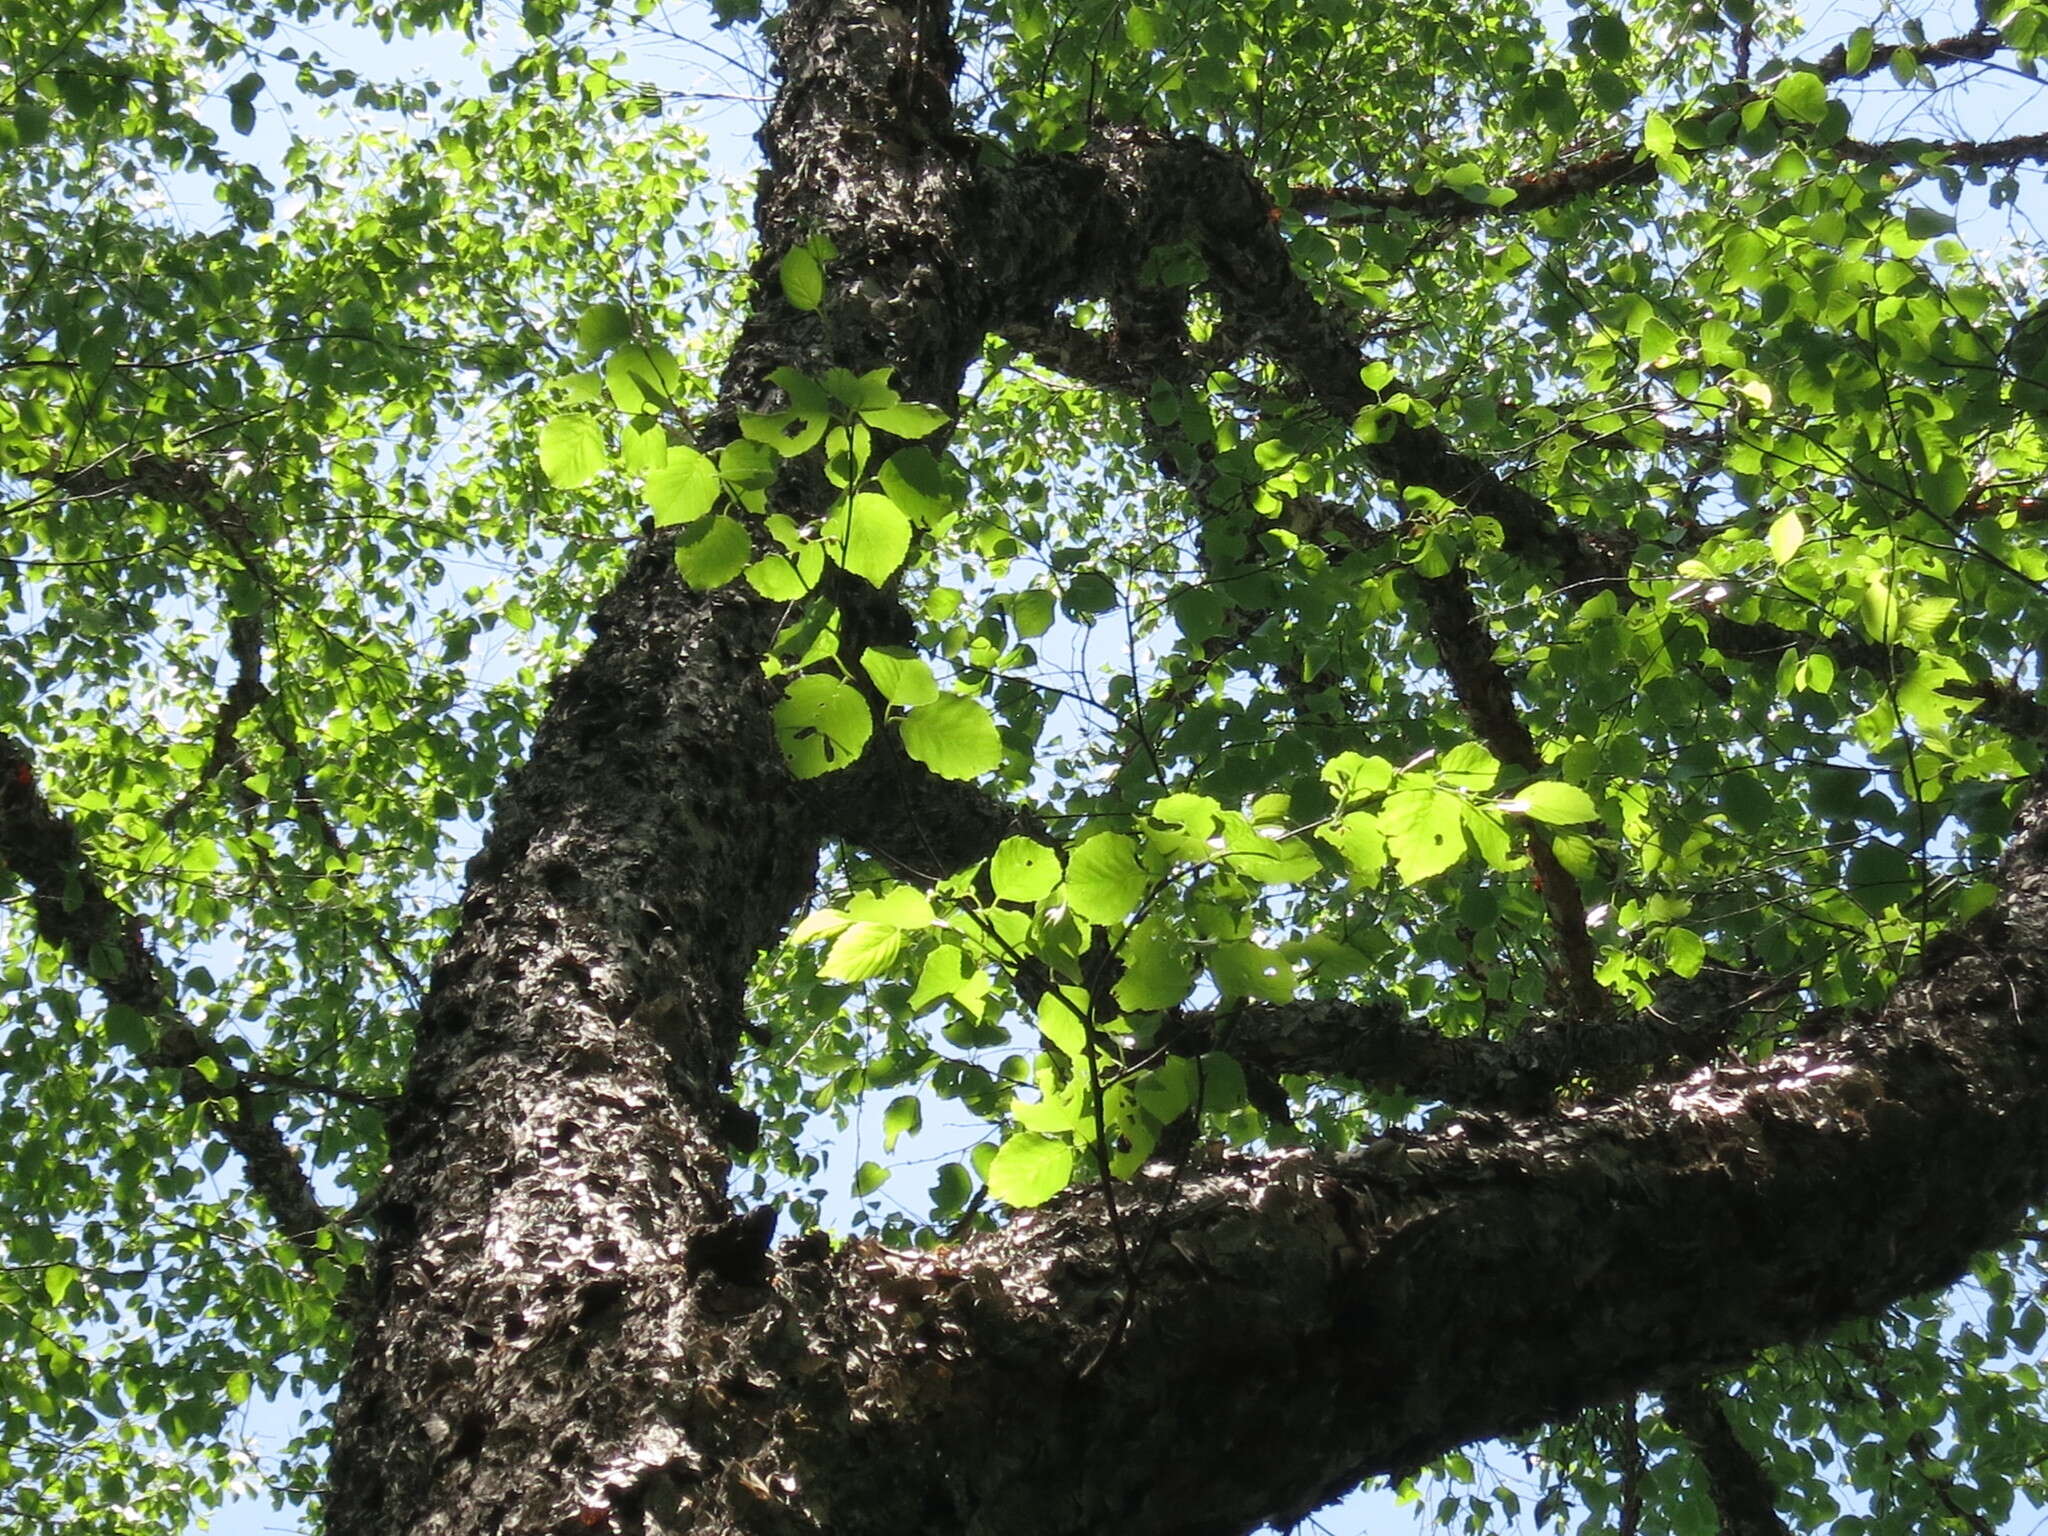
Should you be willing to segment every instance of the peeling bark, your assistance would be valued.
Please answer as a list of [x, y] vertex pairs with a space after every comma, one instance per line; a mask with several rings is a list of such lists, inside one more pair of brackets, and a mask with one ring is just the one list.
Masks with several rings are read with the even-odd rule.
[[[419, 1020], [417, 1050], [394, 1130], [372, 1286], [336, 1422], [330, 1536], [699, 1532], [1203, 1536], [1296, 1519], [1369, 1477], [1641, 1389], [1672, 1386], [1952, 1278], [2048, 1187], [2048, 818], [2038, 800], [2021, 821], [1996, 906], [1937, 950], [1881, 1017], [1759, 1064], [1708, 1069], [1607, 1102], [1388, 1137], [1348, 1157], [1213, 1155], [1146, 1170], [1116, 1197], [1134, 1257], [1123, 1262], [1098, 1192], [1079, 1193], [952, 1250], [912, 1254], [804, 1237], [771, 1251], [768, 1220], [732, 1207], [723, 1143], [747, 967], [807, 899], [822, 837], [855, 837], [907, 871], [963, 863], [1019, 822], [953, 789], [921, 826], [918, 776], [884, 756], [845, 784], [805, 790], [782, 768], [760, 663], [780, 615], [742, 590], [690, 593], [655, 537], [595, 615], [592, 647], [560, 683], [526, 764], [507, 785]], [[1249, 180], [1210, 148], [1108, 135], [1079, 155], [989, 170], [946, 121], [955, 55], [939, 0], [797, 0], [776, 34], [783, 85], [764, 139], [762, 294], [722, 382], [721, 419], [768, 400], [772, 369], [893, 366], [905, 393], [949, 407], [987, 332], [1044, 317], [1064, 298], [1114, 292], [1156, 231], [1198, 223], [1220, 280], [1309, 389], [1361, 404], [1356, 349], [1232, 239], [1274, 240]], [[1542, 504], [1413, 433], [1387, 471], [1483, 498], [1532, 552], [1603, 579], [1607, 565], [1519, 516]], [[773, 262], [818, 231], [835, 241], [824, 307], [802, 314], [778, 299]], [[813, 517], [821, 488], [792, 480], [777, 509]]]

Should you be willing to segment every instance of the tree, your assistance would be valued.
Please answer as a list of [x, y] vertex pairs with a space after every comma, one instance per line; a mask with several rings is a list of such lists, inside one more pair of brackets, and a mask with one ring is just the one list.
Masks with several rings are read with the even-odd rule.
[[[2036, 250], [1987, 240], [2048, 140], [1867, 134], [1878, 81], [1921, 106], [1991, 69], [2032, 82], [2048, 6], [1991, 5], [1947, 36], [1908, 22], [1803, 49], [1794, 15], [1665, 3], [1459, 10], [1041, 0], [724, 3], [721, 22], [773, 50], [773, 95], [745, 253], [691, 137], [606, 41], [626, 19], [535, 0], [526, 49], [473, 100], [374, 85], [288, 38], [314, 6], [73, 3], [9, 12], [0, 470], [8, 481], [0, 858], [13, 882], [0, 1412], [17, 1519], [97, 1531], [171, 1529], [238, 1470], [222, 1428], [254, 1390], [339, 1388], [287, 1481], [327, 1454], [327, 1532], [1246, 1531], [1434, 1463], [1473, 1530], [1517, 1497], [1457, 1452], [1489, 1436], [1524, 1444], [1539, 1519], [1629, 1530], [1991, 1530], [2044, 1485], [2032, 1207], [2048, 1186], [2048, 812], [2039, 793], [2048, 378]], [[987, 1129], [917, 1210], [823, 1237], [805, 1122], [887, 1091], [892, 1144], [943, 1100]], [[226, 148], [289, 89], [409, 120], [287, 150], [280, 184]], [[463, 3], [362, 10], [385, 34], [483, 22]], [[209, 230], [151, 200], [199, 184], [225, 211]]]

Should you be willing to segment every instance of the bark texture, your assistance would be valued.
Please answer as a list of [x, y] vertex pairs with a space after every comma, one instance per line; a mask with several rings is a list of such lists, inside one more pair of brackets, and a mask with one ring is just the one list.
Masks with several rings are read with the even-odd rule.
[[[589, 654], [561, 681], [526, 765], [504, 789], [449, 947], [433, 975], [393, 1149], [369, 1299], [340, 1408], [327, 1519], [330, 1536], [670, 1532], [1222, 1535], [1299, 1517], [1368, 1477], [1641, 1388], [1670, 1387], [1952, 1278], [2048, 1185], [2048, 823], [2033, 805], [2008, 855], [2002, 902], [1944, 945], [1881, 1017], [1756, 1065], [1713, 1068], [1594, 1106], [1470, 1119], [1337, 1158], [1206, 1156], [1145, 1172], [1118, 1196], [1126, 1263], [1100, 1196], [1083, 1192], [948, 1252], [910, 1254], [802, 1237], [771, 1251], [768, 1223], [730, 1204], [724, 1148], [739, 1131], [724, 1095], [741, 1036], [744, 976], [809, 894], [820, 840], [841, 836], [926, 874], [975, 858], [1021, 820], [882, 752], [845, 781], [799, 786], [781, 767], [760, 662], [780, 615], [743, 591], [687, 591], [657, 537], [599, 610]], [[774, 405], [771, 369], [894, 366], [905, 393], [947, 407], [989, 331], [1048, 324], [1061, 302], [1098, 294], [1142, 321], [1134, 271], [1152, 244], [1194, 235], [1250, 337], [1335, 409], [1366, 404], [1355, 347], [1293, 281], [1256, 184], [1213, 147], [1107, 133], [1077, 155], [992, 167], [947, 122], [956, 57], [942, 0], [797, 0], [776, 35], [783, 84], [763, 142], [761, 298], [722, 383], [725, 414]], [[1589, 583], [1612, 575], [1600, 553], [1560, 538], [1543, 505], [1419, 430], [1389, 440], [1387, 472], [1486, 508], [1525, 552]], [[823, 308], [804, 314], [781, 303], [773, 263], [820, 231], [838, 247]], [[778, 511], [815, 517], [820, 486], [779, 486]]]

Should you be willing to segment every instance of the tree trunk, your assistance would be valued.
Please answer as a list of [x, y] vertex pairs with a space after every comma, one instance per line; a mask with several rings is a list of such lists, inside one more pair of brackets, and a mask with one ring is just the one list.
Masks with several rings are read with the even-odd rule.
[[[956, 867], [990, 848], [1006, 814], [884, 752], [807, 788], [783, 769], [761, 664], [781, 614], [743, 589], [691, 593], [657, 535], [597, 612], [590, 651], [562, 680], [525, 766], [507, 786], [420, 1019], [413, 1070], [394, 1129], [371, 1294], [336, 1421], [329, 1533], [771, 1532], [1228, 1533], [1298, 1517], [1369, 1476], [1641, 1388], [1677, 1383], [1952, 1278], [2048, 1184], [2048, 823], [2036, 805], [2009, 854], [2001, 903], [1944, 946], [1880, 1019], [1756, 1065], [1714, 1069], [1607, 1104], [1386, 1138], [1350, 1157], [1204, 1155], [1142, 1174], [1118, 1199], [1121, 1245], [1100, 1196], [1083, 1193], [946, 1252], [907, 1254], [801, 1238], [770, 1254], [766, 1226], [734, 1211], [725, 1189], [745, 975], [809, 895], [820, 840], [845, 836], [905, 866]], [[940, 0], [797, 0], [775, 36], [783, 83], [766, 133], [757, 303], [722, 382], [720, 430], [771, 401], [771, 370], [893, 367], [904, 394], [949, 408], [987, 333], [1080, 294], [1116, 294], [1144, 228], [1219, 216], [1169, 201], [1186, 180], [1144, 179], [1153, 161], [1216, 163], [1202, 148], [1108, 140], [1075, 157], [983, 169], [946, 121], [957, 57]], [[837, 246], [820, 311], [789, 308], [774, 281], [780, 255], [820, 231]], [[1304, 344], [1292, 296], [1274, 287], [1271, 346], [1295, 349], [1305, 387], [1341, 391], [1343, 366]], [[827, 488], [785, 478], [776, 510], [814, 522]]]

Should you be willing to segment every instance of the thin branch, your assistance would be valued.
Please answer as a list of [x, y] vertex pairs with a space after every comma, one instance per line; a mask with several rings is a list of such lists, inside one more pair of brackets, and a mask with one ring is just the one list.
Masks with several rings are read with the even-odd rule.
[[108, 1006], [128, 1009], [154, 1029], [154, 1042], [145, 1064], [177, 1071], [179, 1097], [202, 1108], [213, 1128], [243, 1157], [250, 1181], [282, 1231], [309, 1267], [333, 1255], [322, 1238], [332, 1224], [299, 1161], [273, 1122], [259, 1111], [251, 1086], [223, 1047], [177, 1008], [173, 984], [143, 936], [141, 922], [106, 893], [71, 822], [51, 809], [37, 781], [31, 750], [14, 737], [0, 733], [0, 864], [29, 890], [38, 935], [93, 981]]
[[[258, 514], [231, 496], [199, 461], [151, 454], [138, 456], [117, 471], [103, 462], [72, 469], [48, 469], [44, 475], [67, 494], [97, 498], [138, 495], [192, 512], [265, 594], [278, 595], [280, 583], [266, 553], [257, 542]], [[245, 718], [277, 697], [262, 680], [264, 614], [231, 616], [227, 636], [238, 669], [215, 723], [209, 755], [192, 789], [169, 808], [165, 826], [174, 825], [204, 788], [234, 760], [234, 737]], [[340, 856], [349, 852], [324, 803], [313, 789], [304, 752], [289, 713], [280, 707], [258, 715], [286, 758], [299, 766], [290, 781], [292, 813], [309, 825], [324, 847]], [[424, 981], [379, 925], [369, 924], [366, 940], [416, 1003], [424, 996]]]
[[[1306, 184], [1290, 188], [1290, 202], [1297, 212], [1333, 223], [1357, 222], [1363, 211], [1403, 212], [1438, 221], [1461, 221], [1497, 214], [1520, 215], [1540, 211], [1621, 187], [1648, 185], [1659, 178], [1657, 160], [1637, 142], [1561, 166], [1509, 176], [1497, 185], [1514, 195], [1498, 205], [1472, 199], [1456, 188], [1441, 185], [1424, 191], [1401, 187]], [[1848, 69], [1846, 45], [1839, 45], [1811, 67], [1827, 83], [1865, 78], [1887, 67], [1901, 47], [1919, 64], [1932, 67], [1985, 61], [2005, 47], [2004, 37], [1995, 28], [1981, 27], [1970, 33], [1919, 46], [1873, 47], [1870, 58], [1859, 70]], [[1848, 158], [1888, 163], [1917, 158], [1932, 150], [1946, 151], [1953, 164], [1995, 164], [2042, 157], [2048, 137], [2036, 135], [1975, 145], [1966, 141], [1948, 145], [1905, 140], [1875, 146], [1844, 138], [1834, 146]], [[1763, 95], [1753, 91], [1688, 117], [1678, 129], [1698, 131]]]
[[281, 1090], [388, 1113], [398, 1102], [398, 1095], [370, 1093], [297, 1072], [253, 1066], [243, 1073], [244, 1080], [255, 1087]]
[[1716, 1508], [1721, 1536], [1792, 1536], [1776, 1509], [1777, 1491], [1759, 1457], [1739, 1436], [1718, 1395], [1697, 1382], [1664, 1392], [1664, 1417], [1684, 1438], [1705, 1472], [1710, 1496]]
[[[1921, 1426], [1908, 1432], [1904, 1442], [1914, 1469], [1946, 1513], [1977, 1536], [1997, 1536], [1996, 1528], [1981, 1512], [1958, 1497], [1964, 1486], [1939, 1456], [1931, 1431]], [[1852, 1348], [1861, 1356], [1867, 1369], [1862, 1386], [1893, 1423], [1910, 1422], [1910, 1413], [1890, 1385], [1883, 1347], [1872, 1339]]]
[[[1534, 779], [1543, 776], [1547, 768], [1535, 740], [1518, 709], [1511, 680], [1497, 658], [1495, 642], [1480, 617], [1465, 570], [1459, 566], [1439, 577], [1416, 575], [1427, 614], [1427, 626], [1452, 689], [1478, 740], [1498, 759]], [[1532, 821], [1529, 826], [1528, 845], [1537, 888], [1545, 905], [1559, 949], [1565, 994], [1577, 1014], [1590, 1017], [1604, 1009], [1606, 994], [1595, 976], [1596, 958], [1589, 931], [1583, 894], [1575, 877], [1557, 858], [1548, 829]]]

